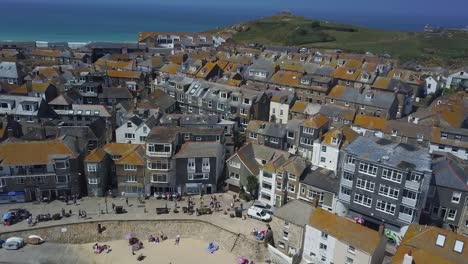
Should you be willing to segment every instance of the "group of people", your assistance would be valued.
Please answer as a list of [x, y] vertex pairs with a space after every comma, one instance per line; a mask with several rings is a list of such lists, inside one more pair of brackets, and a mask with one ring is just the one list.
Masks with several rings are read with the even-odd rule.
[[214, 209], [215, 210], [219, 209], [221, 206], [219, 201], [218, 201], [216, 196], [214, 195], [213, 194], [210, 198], [210, 208]]

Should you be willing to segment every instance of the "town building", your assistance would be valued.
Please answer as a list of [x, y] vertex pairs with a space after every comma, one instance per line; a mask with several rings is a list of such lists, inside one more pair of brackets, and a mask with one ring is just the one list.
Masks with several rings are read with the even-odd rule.
[[464, 160], [468, 160], [468, 132], [465, 130], [467, 129], [455, 128], [433, 127], [432, 129], [430, 145], [429, 146], [430, 153], [434, 154], [445, 153], [450, 153]]
[[42, 118], [49, 118], [54, 116], [52, 110], [51, 112], [46, 101], [41, 98], [32, 96], [24, 96], [10, 95], [0, 94], [0, 116], [4, 116], [9, 115], [13, 116], [16, 121], [33, 122], [37, 123]]
[[248, 124], [245, 131], [246, 135], [246, 142], [254, 142], [260, 145], [264, 145], [269, 147], [278, 149], [282, 150], [286, 150], [287, 145], [286, 142], [286, 125], [281, 123], [270, 122], [255, 120], [251, 120]]
[[460, 88], [466, 89], [468, 80], [468, 66], [464, 66], [466, 67], [460, 69], [453, 73], [449, 75], [446, 81], [445, 88], [449, 88], [454, 89]]
[[11, 62], [1, 61], [0, 64], [0, 82], [5, 82], [9, 84], [22, 84], [23, 80], [22, 77], [23, 77], [20, 70], [15, 62]]

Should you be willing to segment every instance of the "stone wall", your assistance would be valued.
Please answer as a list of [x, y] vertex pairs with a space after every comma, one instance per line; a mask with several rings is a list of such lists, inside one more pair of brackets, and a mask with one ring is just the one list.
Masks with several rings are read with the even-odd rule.
[[[162, 230], [169, 240], [174, 240], [176, 235], [180, 235], [182, 238], [187, 237], [198, 239], [219, 244], [222, 249], [235, 254], [244, 256], [257, 262], [265, 260], [267, 250], [262, 243], [256, 241], [248, 238], [243, 235], [234, 233], [208, 222], [196, 220], [122, 220], [114, 220], [110, 221], [99, 221], [43, 227], [31, 228], [23, 231], [7, 232], [0, 234], [3, 237], [19, 236], [25, 238], [32, 234], [41, 236], [47, 241], [58, 243], [63, 243], [78, 244], [96, 242], [101, 242], [124, 239], [126, 235], [131, 232], [137, 237], [145, 241], [150, 234], [159, 234]], [[97, 224], [100, 223], [105, 229], [102, 234], [97, 234]]]

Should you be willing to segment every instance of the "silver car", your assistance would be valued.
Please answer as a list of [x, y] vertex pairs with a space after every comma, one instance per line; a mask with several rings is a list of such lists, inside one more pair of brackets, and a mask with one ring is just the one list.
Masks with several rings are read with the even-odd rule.
[[16, 250], [22, 248], [24, 245], [24, 239], [19, 237], [10, 237], [12, 238], [8, 238], [3, 244], [3, 248], [9, 250]]

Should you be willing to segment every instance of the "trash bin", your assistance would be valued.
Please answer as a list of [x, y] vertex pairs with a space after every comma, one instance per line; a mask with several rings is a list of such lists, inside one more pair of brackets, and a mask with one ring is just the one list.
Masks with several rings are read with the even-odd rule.
[[235, 216], [240, 218], [241, 216], [242, 218], [242, 209], [238, 208], [235, 208]]
[[116, 214], [123, 214], [124, 213], [123, 206], [116, 206], [115, 209]]

